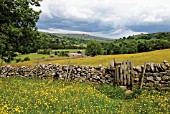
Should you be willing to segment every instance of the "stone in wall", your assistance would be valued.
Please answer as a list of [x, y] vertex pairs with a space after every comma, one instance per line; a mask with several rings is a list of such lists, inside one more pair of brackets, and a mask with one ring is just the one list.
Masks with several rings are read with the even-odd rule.
[[170, 76], [170, 70], [165, 71], [167, 72], [167, 76]]
[[168, 76], [164, 75], [162, 78], [163, 81], [170, 81], [170, 76]]

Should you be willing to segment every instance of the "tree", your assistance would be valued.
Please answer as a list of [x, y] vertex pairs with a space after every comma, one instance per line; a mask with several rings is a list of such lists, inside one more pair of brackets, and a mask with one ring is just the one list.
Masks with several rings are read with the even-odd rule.
[[28, 53], [37, 51], [36, 42], [39, 34], [37, 30], [36, 23], [37, 22], [39, 18], [39, 13], [40, 15], [41, 11], [35, 11], [32, 7], [32, 6], [39, 7], [40, 5], [40, 1], [43, 1], [41, 0], [1, 0], [0, 3], [0, 48], [1, 50], [0, 51], [1, 59], [5, 60], [6, 62], [10, 62], [10, 60], [12, 60], [14, 56], [16, 56], [15, 52], [24, 53]]
[[114, 53], [114, 48], [115, 46], [114, 42], [110, 42], [107, 46], [106, 48], [107, 50], [107, 55], [110, 55]]
[[90, 56], [94, 56], [102, 54], [102, 49], [101, 45], [97, 42], [93, 41], [90, 41], [87, 45], [87, 47], [85, 53], [86, 55]]
[[153, 46], [151, 41], [145, 41], [143, 42], [138, 42], [138, 52], [144, 52], [153, 51]]

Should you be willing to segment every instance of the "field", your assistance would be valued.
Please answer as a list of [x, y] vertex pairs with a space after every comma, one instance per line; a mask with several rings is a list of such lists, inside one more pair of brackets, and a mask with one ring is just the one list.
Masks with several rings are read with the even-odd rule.
[[141, 90], [143, 91], [135, 90], [134, 94], [129, 96], [125, 95], [124, 91], [119, 88], [112, 87], [107, 85], [99, 85], [83, 83], [70, 82], [62, 81], [42, 80], [36, 79], [34, 80], [26, 78], [0, 78], [0, 114], [11, 113], [21, 113], [40, 114], [55, 113], [59, 114], [63, 113], [67, 114], [68, 113], [77, 114], [81, 113], [92, 114], [99, 114], [97, 113], [104, 114], [136, 114], [140, 113], [151, 114], [169, 114], [170, 110], [170, 92], [165, 92], [151, 91]]
[[[120, 88], [107, 85], [102, 85], [91, 83], [85, 83], [71, 82], [56, 80], [55, 81], [51, 80], [20, 78], [14, 77], [16, 78], [0, 78], [0, 114], [11, 113], [27, 113], [34, 114], [41, 113], [45, 114], [50, 113], [61, 113], [65, 114], [70, 113], [77, 114], [81, 113], [92, 114], [100, 113], [101, 114], [105, 113], [108, 114], [136, 114], [140, 113], [151, 114], [170, 114], [170, 91], [159, 91], [151, 90], [153, 91], [141, 90], [134, 90], [134, 94], [126, 95], [124, 91]], [[165, 50], [161, 50], [150, 52], [140, 53], [136, 54], [112, 55], [103, 55], [94, 57], [78, 58], [70, 58], [70, 63], [76, 65], [91, 65], [95, 66], [101, 64], [106, 66], [115, 58], [119, 61], [132, 60], [134, 65], [141, 65], [146, 61], [150, 62], [159, 63], [165, 60], [170, 61], [170, 48]], [[55, 63], [64, 64], [68, 64], [69, 58], [58, 58], [60, 57], [49, 58], [49, 55], [31, 54], [27, 55], [21, 55], [18, 57], [23, 58], [29, 56], [31, 60], [26, 62], [14, 63], [9, 64], [15, 66], [29, 65], [30, 66], [35, 65], [38, 58], [45, 58], [45, 61], [40, 61], [41, 64]]]
[[[96, 66], [100, 64], [105, 65], [103, 66], [108, 66], [110, 61], [113, 61], [114, 57], [115, 58], [119, 61], [124, 61], [129, 60], [133, 61], [133, 65], [143, 65], [145, 61], [146, 62], [149, 62], [160, 63], [164, 60], [166, 60], [170, 62], [170, 49], [166, 49], [164, 50], [159, 50], [150, 52], [146, 52], [134, 54], [127, 54], [109, 55], [102, 55], [93, 57], [79, 58], [70, 58], [70, 64], [79, 65], [89, 65]], [[44, 55], [44, 58], [45, 57], [50, 59], [47, 59], [49, 60], [40, 62], [42, 64], [46, 64], [50, 63], [55, 64], [57, 63], [62, 64], [68, 64], [69, 59], [63, 59], [58, 57], [50, 58], [49, 57], [49, 55]], [[31, 61], [14, 64], [10, 64], [13, 66], [20, 66], [25, 65], [29, 66], [36, 65], [36, 59], [38, 58], [42, 58], [43, 56], [38, 54], [36, 55], [29, 55], [34, 59], [31, 59]]]

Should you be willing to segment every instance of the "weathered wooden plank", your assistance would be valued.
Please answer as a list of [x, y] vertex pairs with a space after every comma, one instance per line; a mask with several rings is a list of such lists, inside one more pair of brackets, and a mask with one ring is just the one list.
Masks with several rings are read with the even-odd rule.
[[115, 71], [115, 84], [117, 87], [117, 68], [116, 63], [116, 59], [114, 57], [114, 61]]
[[140, 86], [140, 89], [142, 89], [142, 85], [143, 85], [144, 78], [146, 67], [146, 62], [145, 62], [142, 74]]
[[123, 70], [124, 68], [123, 79], [123, 83], [126, 87], [126, 62], [123, 63], [124, 66]]
[[127, 84], [130, 85], [130, 62], [128, 60], [127, 65]]
[[131, 82], [131, 90], [133, 87], [134, 83], [134, 79], [133, 68], [133, 64], [131, 60], [130, 62], [130, 70]]
[[39, 66], [39, 59], [37, 59], [36, 68], [36, 72], [35, 77], [38, 78]]
[[120, 69], [120, 85], [123, 86], [123, 68], [121, 67], [123, 67], [121, 62]]
[[116, 85], [118, 85], [119, 79], [119, 68], [116, 64], [115, 73]]
[[120, 81], [120, 67], [121, 66], [117, 65], [117, 85], [119, 85]]
[[116, 62], [117, 64], [115, 57], [114, 59], [114, 64], [116, 67]]

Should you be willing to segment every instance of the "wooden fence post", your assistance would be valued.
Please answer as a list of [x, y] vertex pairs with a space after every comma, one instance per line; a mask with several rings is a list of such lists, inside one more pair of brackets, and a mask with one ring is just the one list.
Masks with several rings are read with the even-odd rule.
[[70, 62], [70, 58], [69, 58], [67, 66], [67, 77], [68, 79], [69, 72]]
[[120, 68], [120, 83], [122, 87], [123, 85], [123, 71], [121, 70], [123, 70], [122, 66], [122, 62], [121, 61]]
[[116, 59], [114, 58], [115, 71], [115, 84], [117, 87], [117, 75], [118, 69], [117, 68]]
[[117, 84], [118, 86], [120, 81], [119, 76], [119, 67], [120, 69], [119, 65], [116, 65], [116, 74]]
[[36, 68], [36, 78], [38, 78], [39, 66], [38, 68], [39, 63], [39, 59], [37, 59]]
[[126, 62], [122, 63], [124, 64], [124, 69], [123, 67], [124, 71], [123, 76], [124, 77], [124, 81], [123, 82], [124, 86], [126, 86]]
[[130, 83], [130, 63], [131, 62], [127, 61], [127, 84], [129, 87]]
[[140, 86], [140, 89], [142, 89], [144, 78], [145, 71], [146, 69], [146, 62], [145, 62], [142, 74]]
[[133, 64], [131, 60], [130, 62], [130, 69], [131, 81], [131, 90], [133, 87], [134, 83], [134, 79], [133, 68]]

